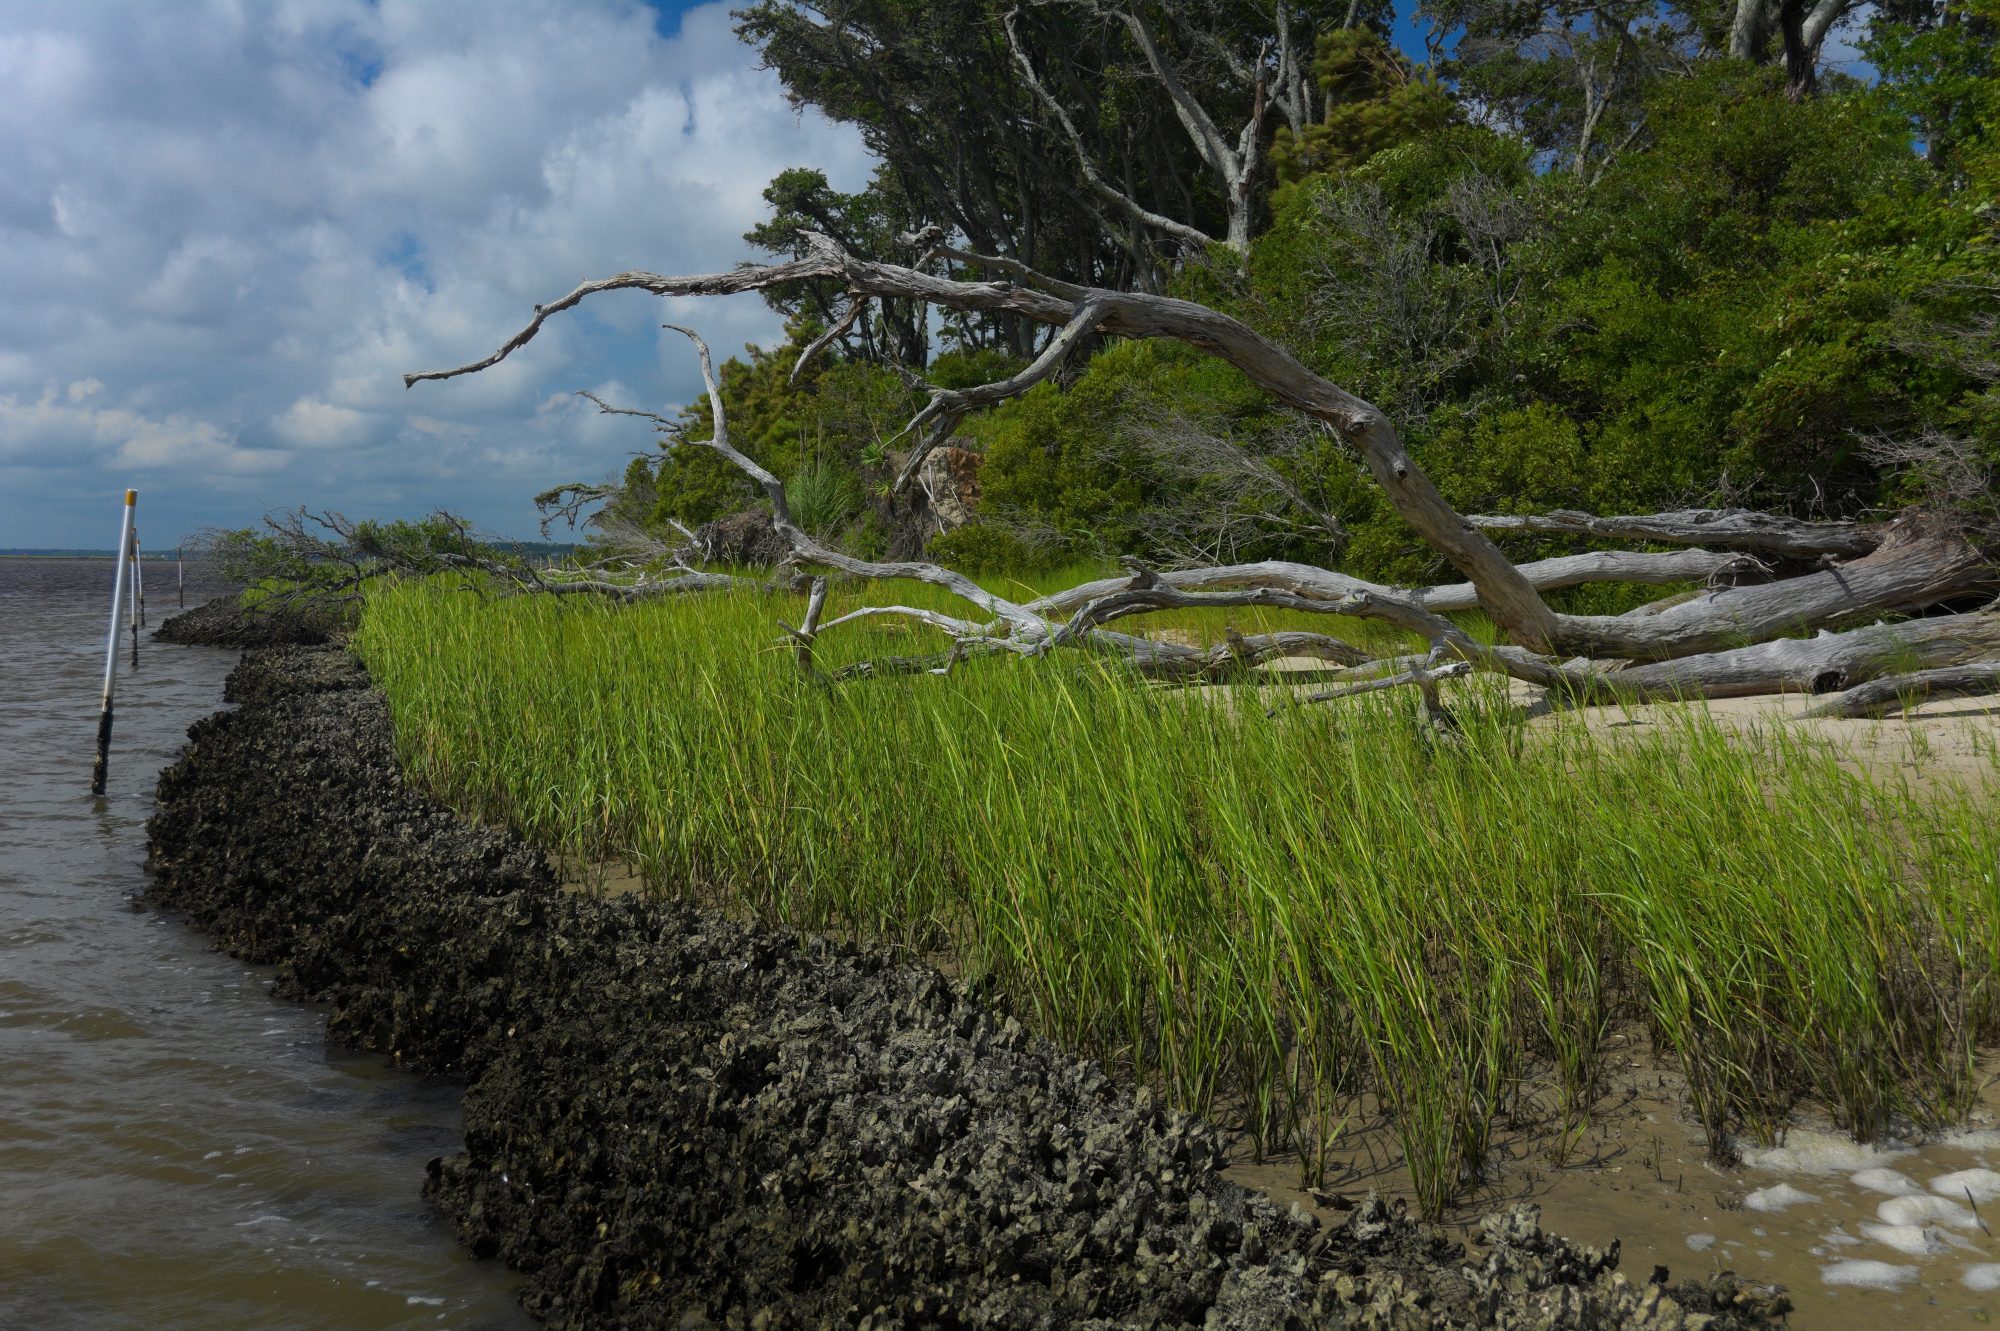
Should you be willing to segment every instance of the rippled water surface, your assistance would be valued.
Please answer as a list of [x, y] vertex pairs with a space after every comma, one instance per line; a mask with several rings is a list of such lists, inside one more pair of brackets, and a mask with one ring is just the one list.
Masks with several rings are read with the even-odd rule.
[[[202, 935], [133, 901], [143, 887], [144, 829], [158, 772], [180, 751], [188, 725], [220, 705], [222, 681], [237, 653], [142, 642], [137, 672], [122, 661], [108, 796], [88, 795], [111, 562], [0, 559], [0, 987], [0, 1330], [111, 1328], [519, 1328], [531, 1325], [513, 1303], [515, 1280], [502, 1267], [469, 1259], [419, 1198], [424, 1162], [458, 1144], [458, 1093], [328, 1047], [319, 1015], [267, 995], [267, 975], [212, 950]], [[170, 569], [148, 569], [153, 622], [173, 606]]]

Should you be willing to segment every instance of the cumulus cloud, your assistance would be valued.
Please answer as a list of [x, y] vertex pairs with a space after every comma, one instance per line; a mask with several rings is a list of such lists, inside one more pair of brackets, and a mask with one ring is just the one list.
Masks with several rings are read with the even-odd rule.
[[277, 433], [288, 441], [303, 448], [322, 448], [351, 446], [361, 441], [369, 431], [368, 418], [353, 409], [334, 405], [316, 397], [306, 396], [297, 400], [275, 423]]
[[639, 295], [614, 297], [551, 328], [518, 358], [482, 376], [404, 391], [401, 373], [471, 360], [518, 328], [534, 303], [622, 267], [708, 272], [746, 257], [740, 234], [763, 216], [760, 189], [785, 166], [820, 165], [843, 188], [859, 188], [870, 166], [852, 130], [792, 111], [776, 81], [732, 35], [725, 2], [690, 9], [675, 22], [632, 0], [512, 0], [469, 7], [416, 0], [213, 0], [201, 7], [65, 1], [0, 10], [0, 346], [0, 546], [97, 544], [106, 497], [137, 483], [154, 532], [248, 522], [266, 507], [304, 503], [388, 516], [448, 504], [499, 530], [530, 531], [529, 495], [554, 482], [615, 474], [649, 436], [642, 425], [581, 411], [568, 393], [586, 385], [657, 411], [691, 398], [699, 382], [685, 343], [660, 340], [662, 318], [690, 319], [723, 351], [780, 336], [776, 319], [752, 296], [682, 308]]
[[246, 447], [231, 432], [207, 420], [177, 411], [158, 417], [122, 408], [102, 408], [86, 404], [97, 388], [94, 379], [74, 383], [60, 396], [51, 391], [31, 402], [14, 395], [0, 395], [0, 466], [43, 469], [57, 476], [119, 471], [151, 480], [183, 471], [234, 477], [278, 471], [285, 466], [289, 456], [281, 450]]

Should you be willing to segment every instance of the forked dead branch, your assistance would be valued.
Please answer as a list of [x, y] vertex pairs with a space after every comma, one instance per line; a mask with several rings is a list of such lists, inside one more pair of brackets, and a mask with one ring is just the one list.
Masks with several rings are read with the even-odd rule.
[[[927, 623], [953, 638], [953, 648], [936, 659], [882, 663], [883, 670], [940, 669], [974, 651], [1037, 654], [1066, 646], [1113, 652], [1150, 675], [1202, 681], [1287, 655], [1360, 665], [1366, 654], [1331, 636], [1298, 633], [1234, 639], [1214, 651], [1156, 642], [1104, 628], [1118, 618], [1158, 609], [1258, 605], [1384, 621], [1428, 640], [1434, 653], [1542, 686], [1563, 699], [1724, 697], [1781, 692], [1837, 693], [1898, 674], [2000, 660], [2000, 610], [1987, 603], [2000, 586], [2000, 565], [1960, 527], [1913, 512], [1883, 523], [1817, 522], [1729, 509], [1608, 517], [1566, 512], [1529, 517], [1462, 515], [1440, 495], [1382, 410], [1308, 369], [1283, 348], [1232, 317], [1189, 300], [1066, 284], [1019, 264], [953, 249], [934, 230], [907, 238], [921, 255], [909, 266], [861, 260], [821, 234], [807, 233], [804, 257], [706, 275], [668, 276], [638, 270], [586, 283], [547, 305], [493, 354], [455, 368], [406, 374], [406, 386], [481, 372], [526, 346], [550, 318], [603, 291], [641, 290], [664, 296], [735, 294], [805, 280], [839, 281], [855, 306], [872, 299], [916, 300], [949, 310], [1024, 317], [1057, 330], [1028, 367], [998, 382], [957, 390], [925, 385], [930, 400], [902, 432], [913, 441], [898, 484], [904, 485], [968, 410], [1015, 396], [1050, 378], [1087, 336], [1176, 339], [1221, 357], [1281, 403], [1328, 428], [1359, 456], [1402, 519], [1467, 581], [1428, 589], [1381, 586], [1313, 565], [1277, 561], [1134, 573], [1021, 604], [993, 593], [961, 573], [930, 561], [861, 561], [814, 538], [793, 521], [782, 481], [733, 445], [710, 351], [693, 330], [673, 324], [697, 346], [715, 420], [708, 445], [759, 485], [795, 564], [871, 579], [914, 579], [950, 592], [980, 613], [966, 619], [900, 606], [871, 606], [815, 626], [814, 636], [864, 616], [897, 615]], [[1587, 583], [1688, 583], [1705, 587], [1618, 615], [1571, 615], [1552, 609], [1542, 592]], [[1601, 551], [1516, 565], [1486, 533], [1505, 530], [1690, 546], [1673, 552]], [[1480, 644], [1440, 612], [1479, 608], [1506, 638], [1502, 646]], [[1885, 625], [1884, 617], [1947, 609], [1965, 610]], [[952, 265], [989, 275], [980, 281], [951, 273]]]

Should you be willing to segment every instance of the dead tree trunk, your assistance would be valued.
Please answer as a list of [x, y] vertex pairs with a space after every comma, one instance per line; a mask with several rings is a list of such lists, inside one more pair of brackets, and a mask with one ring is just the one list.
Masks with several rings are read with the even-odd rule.
[[[1104, 4], [1099, 0], [1086, 8], [1123, 26], [1159, 87], [1164, 91], [1194, 151], [1221, 187], [1226, 213], [1224, 245], [1241, 255], [1248, 253], [1257, 202], [1256, 185], [1263, 165], [1265, 121], [1274, 103], [1297, 130], [1310, 115], [1310, 33], [1294, 35], [1286, 2], [1276, 6], [1274, 35], [1250, 61], [1225, 51], [1227, 62], [1250, 91], [1251, 109], [1233, 139], [1221, 128], [1186, 83], [1145, 10], [1130, 3]], [[1005, 36], [1017, 67], [1034, 98], [1055, 121], [1074, 150], [1087, 188], [1128, 220], [1200, 248], [1214, 239], [1188, 223], [1150, 211], [1105, 178], [1067, 109], [1043, 81], [1019, 35], [1013, 11], [1002, 17]], [[1304, 52], [1295, 44], [1299, 35], [1308, 37]]]
[[1842, 717], [1874, 717], [1939, 698], [1986, 696], [2000, 693], [2000, 660], [1922, 671], [1879, 678], [1853, 688], [1805, 712], [1807, 718]]
[[1727, 52], [1734, 58], [1762, 63], [1771, 58], [1770, 37], [1778, 35], [1787, 73], [1787, 95], [1796, 101], [1816, 92], [1816, 66], [1826, 38], [1841, 19], [1860, 6], [1857, 0], [1736, 0]]
[[[861, 561], [820, 542], [793, 524], [779, 479], [733, 446], [708, 350], [691, 330], [668, 324], [696, 341], [714, 412], [712, 447], [761, 486], [795, 562], [866, 578], [911, 578], [947, 590], [981, 613], [965, 619], [907, 607], [870, 606], [819, 625], [815, 638], [850, 620], [885, 614], [912, 618], [945, 632], [962, 650], [1037, 654], [1070, 644], [1119, 653], [1150, 674], [1211, 679], [1220, 662], [1214, 654], [1112, 633], [1103, 626], [1127, 614], [1185, 605], [1264, 605], [1385, 620], [1464, 660], [1574, 696], [1692, 697], [1844, 689], [1919, 663], [1932, 669], [2000, 656], [2000, 612], [1874, 625], [1885, 616], [1930, 610], [2000, 591], [2000, 572], [1990, 555], [1947, 527], [1912, 519], [1883, 524], [1811, 523], [1732, 509], [1604, 518], [1570, 512], [1525, 518], [1466, 517], [1444, 500], [1378, 408], [1319, 376], [1252, 328], [1204, 305], [1155, 295], [1086, 288], [1047, 277], [1013, 260], [967, 254], [935, 242], [914, 268], [860, 260], [822, 236], [808, 234], [804, 258], [682, 278], [635, 271], [588, 283], [536, 310], [532, 321], [492, 354], [457, 368], [406, 374], [406, 385], [479, 373], [527, 345], [549, 319], [604, 291], [642, 290], [665, 296], [733, 294], [806, 279], [839, 280], [854, 299], [887, 298], [1028, 319], [1059, 329], [1037, 361], [1006, 380], [969, 389], [938, 389], [904, 432], [919, 436], [904, 483], [940, 430], [971, 408], [1016, 395], [1054, 374], [1077, 343], [1090, 336], [1178, 339], [1225, 359], [1280, 402], [1330, 427], [1360, 456], [1398, 514], [1467, 581], [1434, 588], [1386, 588], [1311, 565], [1272, 562], [1185, 570], [1097, 582], [1023, 605], [937, 564]], [[1578, 616], [1552, 610], [1541, 591], [1590, 581], [1704, 582], [1701, 591], [1616, 616]], [[1512, 530], [1679, 544], [1710, 542], [1724, 551], [1599, 552], [1515, 565], [1486, 532]], [[1485, 612], [1509, 640], [1498, 648], [1476, 642], [1439, 612], [1474, 608]], [[1337, 661], [1341, 647], [1274, 640], [1249, 655], [1293, 649]], [[930, 270], [942, 260], [1000, 275], [983, 281]]]

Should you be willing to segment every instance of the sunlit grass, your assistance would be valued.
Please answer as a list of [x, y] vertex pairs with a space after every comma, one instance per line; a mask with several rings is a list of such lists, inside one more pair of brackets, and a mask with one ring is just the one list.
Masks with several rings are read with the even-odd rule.
[[[1895, 1115], [1935, 1126], [1970, 1108], [1974, 1050], [1993, 1034], [2000, 919], [1994, 876], [2000, 840], [1985, 792], [1911, 799], [1785, 731], [1728, 736], [1698, 714], [1613, 745], [1566, 721], [1525, 735], [1490, 680], [1459, 693], [1463, 743], [1428, 741], [1395, 694], [1305, 710], [1217, 706], [1205, 692], [1139, 687], [1115, 662], [1079, 655], [973, 661], [952, 672], [822, 686], [803, 679], [775, 621], [798, 621], [794, 598], [744, 593], [620, 608], [540, 597], [488, 601], [411, 584], [372, 599], [356, 643], [389, 698], [411, 770], [453, 800], [577, 859], [625, 858], [660, 892], [720, 896], [763, 918], [949, 953], [1053, 1037], [1127, 1068], [1189, 1110], [1243, 1114], [1261, 1150], [1294, 1149], [1314, 1182], [1332, 1137], [1366, 1099], [1390, 1113], [1424, 1209], [1437, 1213], [1483, 1169], [1495, 1118], [1525, 1106], [1580, 1122], [1602, 1087], [1604, 1037], [1614, 1022], [1637, 1016], [1686, 1073], [1696, 1112], [1713, 1137], [1776, 1131], [1797, 1097], [1815, 1098], [1860, 1133], [1881, 1133]], [[823, 663], [941, 648], [932, 630], [872, 621], [824, 640]], [[1208, 635], [1328, 623], [1256, 609], [1157, 616], [1136, 622]], [[928, 588], [836, 589], [830, 613], [867, 600], [945, 606]], [[1393, 635], [1345, 622], [1332, 630], [1387, 651]]]

